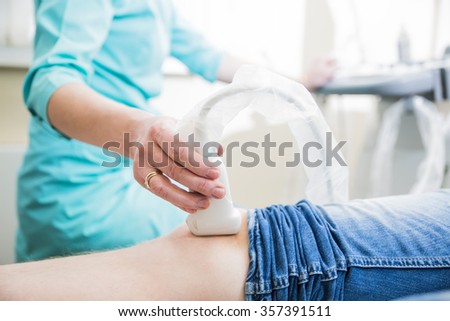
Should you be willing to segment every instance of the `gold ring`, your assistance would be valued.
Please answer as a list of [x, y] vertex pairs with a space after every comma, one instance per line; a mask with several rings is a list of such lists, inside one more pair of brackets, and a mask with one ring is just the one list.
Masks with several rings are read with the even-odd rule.
[[156, 176], [159, 175], [163, 174], [162, 173], [159, 169], [155, 169], [155, 171], [153, 171], [147, 174], [144, 181], [145, 187], [150, 190], [150, 180]]

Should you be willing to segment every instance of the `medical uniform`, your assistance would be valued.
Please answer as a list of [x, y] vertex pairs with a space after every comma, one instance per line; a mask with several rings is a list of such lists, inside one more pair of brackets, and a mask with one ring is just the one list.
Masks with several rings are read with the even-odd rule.
[[[223, 54], [209, 45], [200, 35], [190, 30], [186, 24], [176, 13], [172, 2], [168, 0], [95, 0], [84, 1], [74, 0], [35, 0], [37, 24], [34, 61], [25, 82], [24, 93], [26, 104], [33, 116], [30, 123], [29, 147], [19, 175], [18, 196], [19, 225], [16, 250], [18, 261], [42, 259], [47, 257], [128, 246], [166, 233], [182, 222], [186, 216], [181, 211], [142, 188], [134, 180], [131, 166], [125, 167], [123, 162], [113, 169], [101, 165], [104, 161], [111, 162], [111, 157], [106, 156], [101, 149], [63, 136], [49, 124], [47, 117], [47, 105], [52, 94], [63, 85], [71, 83], [84, 83], [105, 96], [131, 107], [155, 113], [147, 101], [160, 93], [162, 80], [161, 66], [165, 58], [170, 55], [180, 60], [193, 72], [211, 81], [215, 80]], [[97, 126], [108, 126], [107, 118]]]

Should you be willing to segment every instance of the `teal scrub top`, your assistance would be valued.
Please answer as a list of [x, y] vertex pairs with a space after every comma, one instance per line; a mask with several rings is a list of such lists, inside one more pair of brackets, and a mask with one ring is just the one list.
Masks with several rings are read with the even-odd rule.
[[[192, 30], [189, 26], [176, 12], [171, 0], [35, 0], [36, 10], [36, 31], [33, 62], [24, 84], [24, 98], [27, 106], [33, 116], [30, 123], [29, 147], [19, 174], [18, 197], [19, 227], [17, 237], [16, 252], [18, 261], [34, 260], [48, 257], [129, 246], [167, 233], [184, 220], [184, 213], [140, 187], [133, 179], [132, 168], [124, 162], [112, 169], [101, 165], [105, 161], [112, 161], [100, 149], [63, 136], [48, 124], [47, 113], [48, 101], [54, 92], [63, 85], [71, 83], [84, 83], [103, 95], [128, 106], [156, 113], [147, 102], [161, 92], [163, 62], [167, 56], [173, 56], [186, 65], [190, 71], [210, 81], [214, 81], [223, 56], [222, 52], [214, 48], [198, 33]], [[97, 126], [108, 126], [106, 120]]]

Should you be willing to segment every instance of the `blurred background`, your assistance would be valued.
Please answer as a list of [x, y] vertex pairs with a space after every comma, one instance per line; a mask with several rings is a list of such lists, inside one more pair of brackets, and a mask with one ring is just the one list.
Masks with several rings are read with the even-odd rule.
[[[214, 44], [237, 56], [262, 65], [291, 77], [300, 77], [318, 57], [331, 55], [339, 61], [338, 78], [393, 74], [411, 70], [420, 72], [432, 64], [441, 64], [446, 49], [450, 44], [450, 0], [223, 0], [175, 0], [180, 12]], [[32, 58], [32, 45], [34, 29], [33, 0], [0, 0], [0, 264], [13, 261], [14, 230], [17, 223], [15, 205], [17, 171], [27, 144], [27, 127], [29, 116], [22, 100], [22, 83]], [[372, 161], [383, 112], [404, 95], [384, 97], [369, 90], [357, 92], [341, 92], [337, 89], [321, 92], [315, 96], [338, 140], [347, 140], [344, 152], [350, 171], [350, 194], [352, 198], [371, 196], [371, 183]], [[237, 204], [248, 208], [276, 203], [291, 203], [304, 196], [305, 177], [301, 168], [270, 167], [263, 165], [246, 170], [239, 166], [240, 154], [233, 154], [233, 165], [229, 170], [233, 198]], [[165, 66], [165, 86], [162, 96], [152, 102], [167, 115], [180, 118], [199, 101], [224, 85], [210, 84], [192, 75], [177, 61], [169, 59]], [[390, 194], [407, 193], [414, 183], [418, 166], [427, 152], [413, 113], [406, 113], [403, 117], [396, 144], [394, 172], [396, 176]], [[253, 140], [261, 142], [265, 134], [270, 132], [274, 140], [282, 141], [293, 140], [287, 126], [279, 125], [250, 112], [243, 112], [227, 129], [224, 142]], [[445, 90], [442, 96], [436, 97], [437, 88], [433, 87], [432, 100], [444, 118], [448, 111], [448, 94]], [[448, 186], [448, 177], [442, 184]], [[281, 157], [274, 154], [273, 159]], [[292, 153], [285, 156], [288, 160]]]

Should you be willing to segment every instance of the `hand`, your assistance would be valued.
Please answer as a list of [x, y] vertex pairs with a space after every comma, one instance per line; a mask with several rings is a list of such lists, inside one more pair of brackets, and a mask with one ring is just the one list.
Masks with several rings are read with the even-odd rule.
[[[138, 183], [146, 189], [145, 179], [147, 175], [157, 169], [165, 175], [157, 175], [150, 179], [149, 188], [151, 192], [187, 212], [192, 214], [201, 209], [209, 208], [209, 197], [222, 199], [225, 195], [224, 186], [217, 181], [219, 174], [218, 168], [208, 167], [204, 162], [203, 156], [197, 152], [192, 151], [189, 147], [176, 147], [174, 129], [177, 121], [167, 117], [151, 117], [141, 122], [133, 135], [142, 148], [134, 148], [130, 156], [134, 162], [134, 176]], [[169, 178], [189, 188], [189, 192], [171, 183]]]
[[337, 68], [337, 63], [336, 59], [329, 57], [324, 57], [326, 58], [321, 58], [315, 61], [302, 81], [301, 81], [306, 88], [311, 91], [321, 87], [331, 80], [333, 77]]

